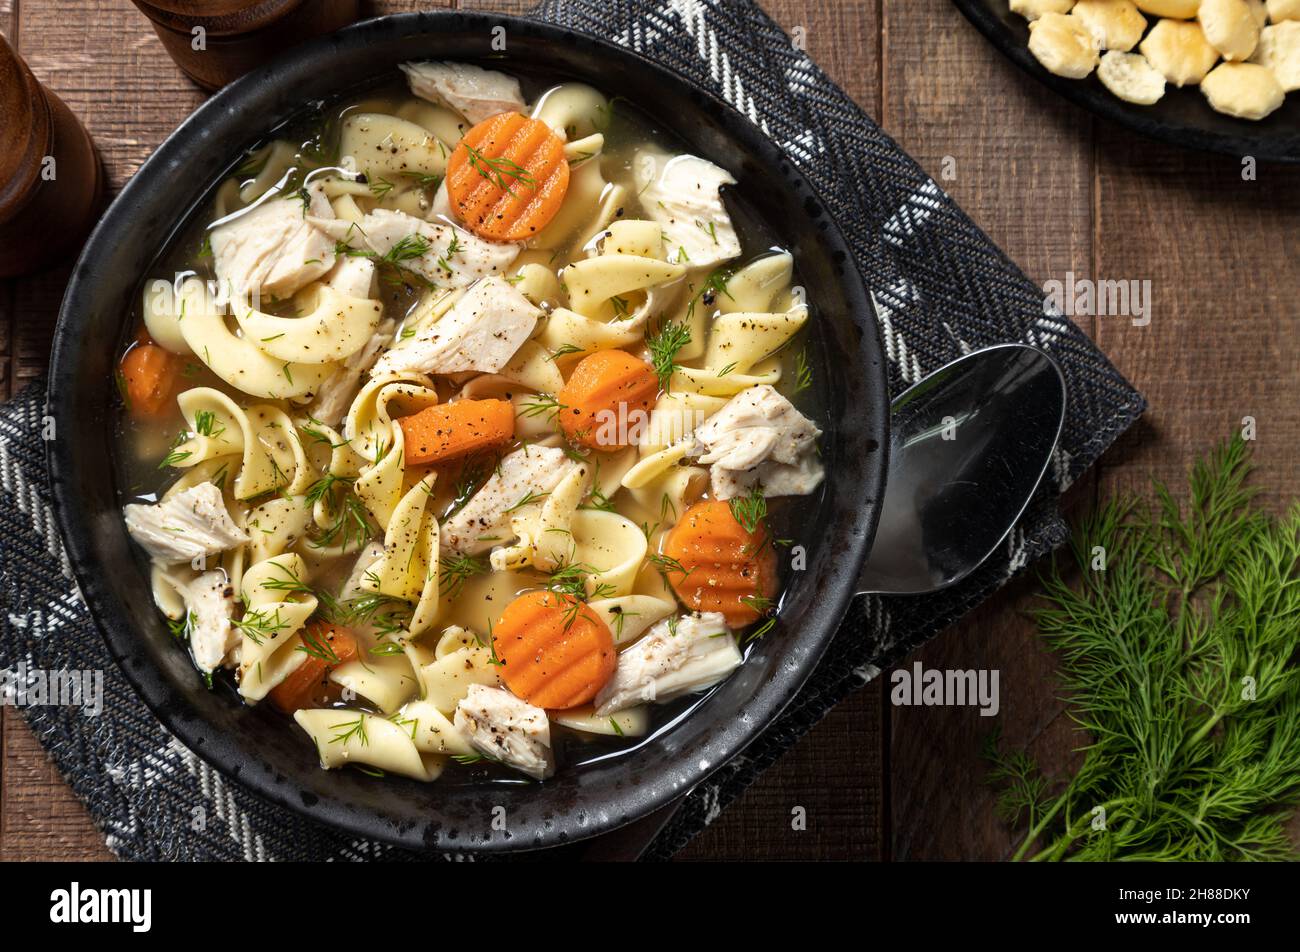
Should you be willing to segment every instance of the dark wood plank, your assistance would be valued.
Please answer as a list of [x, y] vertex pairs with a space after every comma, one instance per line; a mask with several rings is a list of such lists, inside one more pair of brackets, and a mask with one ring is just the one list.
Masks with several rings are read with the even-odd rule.
[[1300, 226], [1300, 169], [1261, 165], [1256, 181], [1244, 181], [1239, 160], [1191, 153], [1133, 139], [1106, 127], [1100, 137], [1098, 187], [1100, 216], [1099, 269], [1108, 277], [1151, 281], [1153, 309], [1150, 325], [1136, 328], [1122, 318], [1105, 319], [1099, 326], [1098, 342], [1152, 403], [1144, 425], [1125, 438], [1104, 469], [1104, 489], [1145, 489], [1151, 476], [1179, 485], [1187, 466], [1253, 415], [1259, 429], [1254, 449], [1264, 501], [1280, 512], [1296, 497], [1295, 476], [1300, 470], [1300, 419], [1292, 393], [1300, 364], [1300, 315], [1295, 306], [1296, 260], [1295, 237]]
[[102, 835], [94, 828], [84, 807], [71, 791], [19, 714], [9, 710], [5, 725], [3, 763], [5, 785], [2, 814], [0, 818], [0, 861], [22, 860], [71, 861], [113, 860]]
[[[881, 757], [881, 683], [878, 678], [837, 706], [830, 714], [783, 756], [676, 857], [681, 860], [879, 860], [881, 853], [883, 767]], [[804, 828], [795, 827], [795, 816], [803, 817]]]
[[[1069, 270], [1084, 278], [1092, 274], [1092, 138], [1090, 117], [1057, 99], [1002, 58], [950, 3], [884, 0], [884, 127], [1037, 283], [1063, 276]], [[883, 684], [890, 787], [890, 858], [897, 860], [998, 859], [1008, 854], [1010, 835], [992, 813], [992, 798], [982, 782], [986, 768], [979, 753], [982, 740], [997, 723], [1010, 743], [1028, 743], [1050, 765], [1069, 757], [1070, 737], [1050, 683], [1050, 660], [1039, 647], [1035, 629], [1024, 613], [1033, 602], [1033, 584], [1021, 581], [921, 648], [903, 666], [919, 661], [925, 668], [998, 671], [1002, 707], [997, 717], [984, 717], [969, 707], [892, 707], [888, 702], [890, 683]], [[1091, 497], [1091, 482], [1086, 478], [1073, 494]], [[1080, 325], [1090, 332], [1092, 322], [1081, 318]]]

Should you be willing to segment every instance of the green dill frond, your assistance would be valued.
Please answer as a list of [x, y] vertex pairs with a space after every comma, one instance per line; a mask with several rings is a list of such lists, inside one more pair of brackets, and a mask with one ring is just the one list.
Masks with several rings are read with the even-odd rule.
[[1213, 861], [1284, 858], [1293, 855], [1284, 826], [1300, 797], [1300, 503], [1279, 519], [1253, 505], [1247, 445], [1237, 437], [1192, 467], [1184, 500], [1157, 484], [1153, 504], [1126, 497], [1105, 503], [1078, 525], [1070, 553], [1055, 560], [1043, 579], [1044, 603], [1035, 615], [1044, 640], [1055, 656], [1074, 722], [1085, 737], [1082, 762], [1072, 775], [1044, 778], [1025, 753], [993, 751], [991, 778], [1001, 790], [999, 814], [1022, 825], [1023, 839], [1014, 859], [1066, 860]]

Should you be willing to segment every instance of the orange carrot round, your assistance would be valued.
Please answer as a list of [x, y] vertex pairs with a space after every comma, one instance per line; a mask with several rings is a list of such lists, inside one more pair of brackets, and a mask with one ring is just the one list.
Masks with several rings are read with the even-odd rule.
[[634, 442], [634, 432], [644, 426], [659, 391], [657, 375], [649, 364], [622, 350], [605, 350], [591, 354], [581, 361], [557, 396], [560, 407], [558, 419], [564, 432], [571, 440], [592, 448], [615, 449]]
[[177, 379], [181, 369], [180, 358], [147, 339], [134, 345], [123, 357], [119, 368], [122, 378], [128, 410], [135, 417], [157, 417], [166, 410], [175, 393]]
[[752, 533], [739, 523], [726, 501], [704, 501], [691, 506], [665, 538], [662, 553], [671, 561], [666, 573], [670, 583], [684, 603], [695, 610], [722, 612], [731, 628], [739, 628], [758, 620], [765, 612], [777, 592], [776, 556], [765, 525], [761, 524]]
[[486, 119], [468, 131], [448, 160], [446, 179], [451, 204], [458, 218], [477, 236], [498, 241], [519, 241], [528, 239], [545, 227], [559, 210], [568, 187], [570, 173], [562, 139], [544, 123], [509, 111]]
[[329, 671], [338, 665], [355, 659], [358, 654], [358, 645], [355, 637], [349, 629], [316, 620], [305, 627], [303, 639], [306, 657], [302, 663], [267, 695], [280, 711], [291, 714], [312, 704], [315, 693], [322, 688]]
[[403, 431], [405, 450], [405, 464], [409, 466], [426, 465], [455, 459], [509, 442], [514, 432], [514, 407], [510, 401], [494, 399], [465, 400], [428, 407], [418, 413], [397, 420]]
[[509, 604], [493, 629], [493, 643], [497, 658], [504, 663], [499, 669], [502, 679], [513, 694], [534, 705], [548, 709], [566, 709], [591, 701], [615, 670], [616, 654], [612, 634], [606, 624], [586, 605], [566, 595], [548, 591], [533, 591], [522, 594]]

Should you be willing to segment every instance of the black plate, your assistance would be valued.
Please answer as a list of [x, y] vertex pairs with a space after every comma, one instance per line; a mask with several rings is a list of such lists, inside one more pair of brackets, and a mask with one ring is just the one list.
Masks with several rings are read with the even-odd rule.
[[[277, 803], [354, 833], [417, 848], [519, 850], [554, 845], [607, 831], [655, 810], [703, 779], [757, 736], [802, 686], [842, 619], [876, 523], [886, 466], [888, 404], [881, 346], [869, 301], [845, 241], [806, 181], [759, 131], [727, 105], [625, 49], [533, 21], [462, 13], [429, 13], [374, 19], [287, 52], [281, 60], [227, 87], [195, 112], [133, 176], [92, 235], [74, 271], [60, 314], [50, 370], [50, 402], [60, 438], [50, 443], [49, 458], [57, 519], [78, 581], [113, 655], [142, 698], [171, 732], [214, 766]], [[283, 719], [206, 689], [152, 606], [147, 576], [131, 553], [110, 477], [114, 356], [137, 286], [176, 225], [242, 151], [312, 100], [337, 94], [394, 69], [402, 60], [441, 57], [586, 80], [611, 95], [625, 96], [692, 150], [725, 166], [736, 176], [742, 202], [777, 228], [794, 254], [815, 315], [812, 342], [817, 398], [826, 408], [823, 454], [829, 472], [821, 504], [806, 514], [807, 538], [818, 540], [787, 592], [778, 626], [693, 714], [633, 755], [571, 769], [542, 784], [422, 784], [397, 778], [377, 780], [353, 771], [321, 771], [307, 737]], [[506, 25], [509, 53], [491, 52], [492, 26]], [[506, 807], [507, 830], [490, 828], [494, 807]]]
[[[1290, 93], [1281, 107], [1265, 119], [1257, 122], [1230, 117], [1212, 110], [1198, 86], [1178, 88], [1170, 84], [1163, 98], [1153, 105], [1145, 106], [1124, 102], [1104, 87], [1095, 72], [1081, 81], [1059, 77], [1044, 69], [1028, 50], [1028, 22], [1010, 10], [1008, 0], [952, 0], [962, 12], [1007, 58], [1073, 103], [1141, 134], [1187, 148], [1255, 158], [1262, 161], [1300, 162], [1300, 93]], [[1143, 14], [1153, 26], [1158, 17]]]

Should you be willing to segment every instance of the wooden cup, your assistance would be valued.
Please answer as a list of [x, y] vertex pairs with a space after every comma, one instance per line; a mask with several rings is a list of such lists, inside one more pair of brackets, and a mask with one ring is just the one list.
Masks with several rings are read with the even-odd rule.
[[132, 0], [149, 19], [169, 55], [194, 82], [207, 89], [217, 89], [276, 56], [278, 52], [303, 40], [334, 31], [358, 18], [360, 0]]
[[0, 278], [8, 278], [31, 272], [78, 247], [95, 221], [104, 186], [101, 166], [88, 133], [67, 106], [51, 91], [43, 87], [4, 37], [0, 36], [0, 142], [5, 143], [0, 150]]

